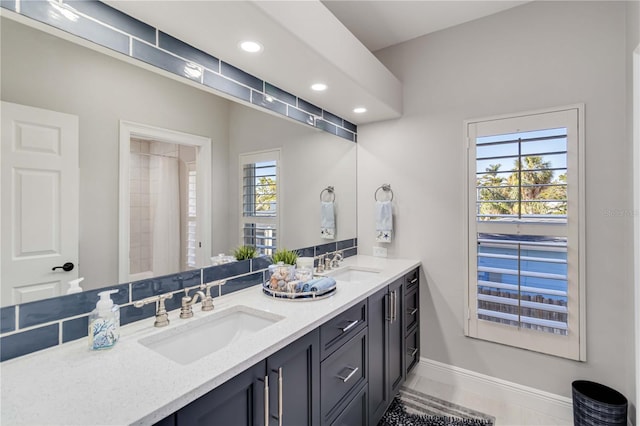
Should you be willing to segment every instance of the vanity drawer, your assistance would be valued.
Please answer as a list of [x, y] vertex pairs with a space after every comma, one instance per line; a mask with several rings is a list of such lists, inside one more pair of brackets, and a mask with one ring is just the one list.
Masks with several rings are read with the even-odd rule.
[[417, 288], [412, 291], [406, 294], [405, 299], [405, 322], [406, 326], [405, 328], [407, 335], [419, 322], [419, 293]]
[[411, 291], [419, 286], [419, 268], [417, 268], [412, 271], [406, 274], [405, 277], [405, 291], [407, 292]]
[[413, 368], [418, 363], [420, 354], [419, 328], [417, 328], [407, 336], [405, 341], [406, 357], [406, 373], [410, 372]]
[[360, 331], [367, 326], [367, 299], [350, 308], [346, 311], [325, 323], [320, 328], [320, 335], [321, 349], [320, 353], [321, 359], [324, 359], [336, 350], [343, 344]]
[[345, 408], [367, 379], [366, 373], [367, 369], [367, 330], [365, 328], [321, 363], [320, 379], [321, 399], [321, 415], [323, 424], [329, 424], [333, 418]]

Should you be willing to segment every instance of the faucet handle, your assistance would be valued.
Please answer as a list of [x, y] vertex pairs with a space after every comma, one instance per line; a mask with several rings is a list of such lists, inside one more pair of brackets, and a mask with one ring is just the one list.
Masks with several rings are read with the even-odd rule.
[[219, 287], [226, 284], [226, 280], [217, 280], [219, 281], [214, 281], [210, 283], [205, 284], [201, 284], [201, 289], [206, 291], [205, 296], [202, 302], [201, 311], [209, 311], [214, 309], [213, 298], [211, 295], [211, 287], [215, 286]]
[[154, 296], [137, 301], [133, 303], [134, 307], [140, 308], [149, 303], [156, 302], [156, 310], [154, 326], [157, 327], [163, 327], [169, 324], [168, 312], [166, 311], [165, 302], [166, 299], [171, 299], [173, 296], [173, 292], [165, 294]]

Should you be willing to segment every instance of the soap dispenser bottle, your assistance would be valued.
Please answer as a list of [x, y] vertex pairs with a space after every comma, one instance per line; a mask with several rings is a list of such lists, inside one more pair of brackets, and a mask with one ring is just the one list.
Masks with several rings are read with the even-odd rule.
[[67, 290], [67, 294], [73, 294], [82, 292], [82, 288], [79, 284], [84, 280], [84, 276], [74, 280], [69, 281], [69, 289]]
[[88, 329], [89, 347], [92, 350], [97, 350], [112, 348], [118, 340], [119, 336], [120, 315], [119, 306], [115, 304], [110, 298], [110, 294], [117, 293], [119, 290], [111, 290], [98, 293], [100, 297], [95, 309], [90, 313]]

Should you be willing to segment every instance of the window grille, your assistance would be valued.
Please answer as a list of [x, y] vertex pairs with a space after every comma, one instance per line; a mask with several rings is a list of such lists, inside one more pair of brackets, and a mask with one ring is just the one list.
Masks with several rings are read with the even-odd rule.
[[254, 246], [259, 254], [271, 255], [275, 251], [277, 246], [279, 222], [278, 209], [279, 192], [278, 171], [279, 151], [271, 151], [253, 154], [241, 154], [242, 193], [241, 244]]
[[584, 293], [582, 289], [583, 202], [580, 196], [583, 181], [578, 129], [578, 118], [582, 111], [577, 108], [468, 122], [469, 160], [469, 282], [466, 332], [470, 336], [575, 359], [584, 359]]
[[196, 168], [195, 163], [186, 164], [188, 168], [187, 181], [187, 207], [186, 258], [186, 265], [190, 268], [195, 268], [197, 265], [197, 247], [198, 243], [197, 238], [197, 188], [196, 184], [197, 180]]

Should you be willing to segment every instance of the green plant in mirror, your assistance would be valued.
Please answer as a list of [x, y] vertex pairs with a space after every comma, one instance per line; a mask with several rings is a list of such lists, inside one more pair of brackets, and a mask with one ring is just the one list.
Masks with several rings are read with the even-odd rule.
[[295, 251], [289, 250], [282, 248], [284, 249], [276, 250], [272, 257], [272, 261], [276, 264], [280, 262], [289, 265], [295, 265], [299, 254]]
[[252, 246], [246, 245], [244, 245], [239, 247], [234, 250], [233, 254], [236, 259], [240, 261], [241, 260], [251, 259], [255, 257], [257, 252], [256, 248]]

